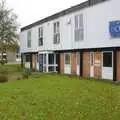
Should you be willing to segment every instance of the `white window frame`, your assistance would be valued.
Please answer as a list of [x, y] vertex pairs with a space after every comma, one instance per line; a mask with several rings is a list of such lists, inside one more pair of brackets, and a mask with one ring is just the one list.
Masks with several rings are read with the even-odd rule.
[[75, 15], [74, 19], [75, 23], [74, 21], [75, 25], [74, 34], [75, 38], [74, 36], [75, 41], [80, 41], [84, 40], [84, 20], [82, 12], [81, 14]]
[[55, 44], [59, 44], [60, 42], [60, 22], [58, 21], [56, 22], [54, 22], [53, 25], [53, 43]]
[[38, 46], [43, 46], [43, 27], [39, 27], [38, 30]]
[[31, 44], [32, 32], [30, 29], [27, 33], [27, 48], [31, 48], [31, 45], [33, 44]]

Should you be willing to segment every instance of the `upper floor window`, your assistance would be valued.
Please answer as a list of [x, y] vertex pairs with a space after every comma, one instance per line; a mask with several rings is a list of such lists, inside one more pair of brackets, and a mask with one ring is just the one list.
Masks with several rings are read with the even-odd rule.
[[54, 42], [53, 40], [54, 44], [59, 44], [60, 42], [60, 23], [58, 22], [56, 22], [52, 25], [54, 25]]
[[38, 28], [38, 44], [39, 46], [43, 46], [43, 27], [39, 27], [41, 28]]
[[75, 34], [75, 41], [79, 41], [84, 39], [84, 31], [83, 18], [83, 14], [79, 14], [81, 15], [76, 15], [75, 18], [75, 32], [74, 30]]
[[30, 48], [31, 46], [31, 31], [28, 31], [27, 34], [27, 47]]

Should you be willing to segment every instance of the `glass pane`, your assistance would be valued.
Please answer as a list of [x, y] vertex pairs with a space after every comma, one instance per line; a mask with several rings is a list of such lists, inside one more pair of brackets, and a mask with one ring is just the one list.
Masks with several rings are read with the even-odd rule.
[[70, 54], [65, 54], [65, 64], [70, 64]]
[[59, 64], [59, 54], [56, 54], [56, 64]]
[[49, 54], [48, 57], [48, 64], [54, 64], [54, 54]]
[[75, 16], [75, 29], [78, 28], [78, 16]]
[[46, 64], [46, 54], [44, 54], [43, 57], [44, 60], [43, 63]]
[[48, 69], [49, 72], [54, 72], [54, 66], [49, 66]]
[[112, 52], [107, 52], [103, 53], [103, 66], [106, 67], [112, 67]]
[[79, 17], [79, 28], [82, 27], [83, 29], [83, 14], [80, 14]]
[[57, 22], [57, 33], [59, 33], [59, 31], [60, 27], [59, 22]]
[[56, 32], [56, 23], [54, 23], [54, 35]]
[[26, 56], [25, 59], [26, 57], [26, 62], [30, 62], [30, 55], [26, 55]]

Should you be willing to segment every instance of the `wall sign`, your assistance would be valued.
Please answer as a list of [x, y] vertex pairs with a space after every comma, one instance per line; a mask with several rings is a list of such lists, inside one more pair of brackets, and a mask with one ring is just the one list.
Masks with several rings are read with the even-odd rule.
[[109, 30], [111, 37], [120, 37], [120, 20], [118, 21], [111, 21], [109, 24]]

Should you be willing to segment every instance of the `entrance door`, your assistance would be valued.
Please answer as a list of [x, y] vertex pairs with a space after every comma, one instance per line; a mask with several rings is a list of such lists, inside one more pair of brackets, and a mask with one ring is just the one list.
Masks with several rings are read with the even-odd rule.
[[102, 74], [102, 78], [104, 79], [108, 79], [113, 80], [113, 52], [103, 52], [103, 61]]
[[94, 77], [94, 52], [91, 52], [90, 55], [90, 77]]
[[66, 53], [65, 56], [65, 67], [64, 65], [65, 69], [64, 67], [64, 73], [67, 74], [71, 74], [71, 54], [70, 53]]
[[42, 72], [43, 72], [43, 54], [39, 54], [39, 71]]
[[76, 53], [76, 74], [79, 75], [80, 75], [80, 53]]

